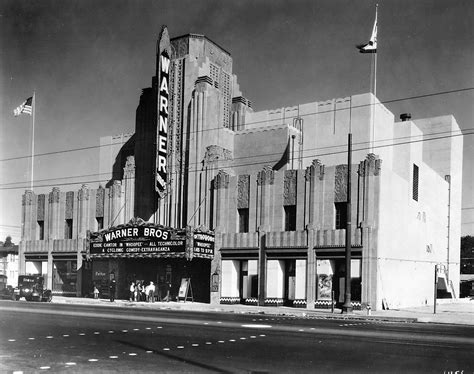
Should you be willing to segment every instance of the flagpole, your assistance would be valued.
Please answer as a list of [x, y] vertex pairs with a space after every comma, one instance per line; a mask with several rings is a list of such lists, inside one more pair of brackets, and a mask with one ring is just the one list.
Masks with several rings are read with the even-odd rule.
[[372, 105], [372, 132], [371, 153], [375, 152], [374, 151], [375, 137], [375, 118], [376, 110], [375, 106], [377, 98], [377, 66], [378, 32], [378, 4], [376, 4], [376, 8], [374, 25], [376, 34], [375, 38], [376, 48], [373, 58], [374, 64], [374, 83], [373, 90], [374, 102]]
[[34, 150], [35, 145], [34, 141], [35, 137], [35, 111], [36, 107], [35, 98], [35, 91], [33, 92], [32, 107], [32, 138], [31, 142], [32, 146], [31, 145], [32, 150], [31, 159], [31, 175], [30, 186], [30, 190], [33, 190], [34, 181]]
[[[374, 64], [374, 95], [376, 98], [377, 94], [376, 88], [377, 86], [377, 82], [376, 78], [377, 74], [377, 53], [378, 51], [376, 50], [374, 58], [375, 59]], [[377, 37], [376, 35], [377, 41], [377, 50], [378, 48], [378, 4], [376, 4], [376, 12], [375, 19], [377, 30]]]

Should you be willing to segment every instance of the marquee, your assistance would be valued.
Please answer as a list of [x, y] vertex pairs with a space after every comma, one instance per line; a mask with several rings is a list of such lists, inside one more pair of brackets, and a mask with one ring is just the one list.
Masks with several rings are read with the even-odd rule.
[[184, 258], [191, 259], [194, 257], [207, 258], [212, 259], [214, 256], [214, 233], [211, 231], [207, 231], [199, 229], [195, 230], [189, 227], [186, 229], [178, 229], [146, 222], [139, 218], [134, 218], [128, 223], [96, 232], [88, 232], [87, 256], [91, 258], [157, 258], [161, 257]]

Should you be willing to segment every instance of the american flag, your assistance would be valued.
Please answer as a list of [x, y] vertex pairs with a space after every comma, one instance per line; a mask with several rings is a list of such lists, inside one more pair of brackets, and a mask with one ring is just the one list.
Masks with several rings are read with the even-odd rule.
[[30, 97], [19, 106], [15, 109], [14, 110], [14, 115], [17, 116], [18, 116], [23, 113], [30, 115], [32, 115], [32, 101], [33, 97]]

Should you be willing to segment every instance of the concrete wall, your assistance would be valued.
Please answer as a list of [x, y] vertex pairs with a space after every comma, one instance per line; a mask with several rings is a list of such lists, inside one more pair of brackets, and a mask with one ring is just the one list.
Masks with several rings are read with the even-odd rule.
[[[453, 230], [453, 214], [448, 232], [448, 210], [453, 208], [452, 194], [450, 207], [450, 185], [441, 174], [445, 172], [449, 174], [449, 168], [441, 168], [435, 157], [426, 157], [426, 146], [433, 152], [439, 147], [446, 148], [446, 142], [436, 145], [437, 140], [415, 142], [395, 147], [393, 169], [383, 167], [380, 194], [380, 214], [378, 243], [379, 269], [379, 296], [378, 304], [383, 297], [392, 307], [401, 307], [411, 305], [422, 305], [433, 302], [433, 285], [434, 269], [436, 264], [447, 264], [448, 252], [448, 236], [457, 235], [460, 226], [459, 213], [454, 217], [456, 229]], [[410, 140], [421, 140], [426, 138], [423, 128], [409, 121], [397, 123], [396, 136]], [[412, 194], [413, 179], [412, 181], [413, 163], [419, 167], [419, 184], [418, 201], [414, 200]], [[451, 182], [451, 189], [459, 188], [459, 179]], [[459, 165], [455, 164], [453, 170], [459, 178]], [[444, 154], [441, 163], [446, 164], [444, 157], [450, 158]], [[449, 248], [450, 256], [454, 251]], [[459, 204], [455, 210], [459, 211]]]

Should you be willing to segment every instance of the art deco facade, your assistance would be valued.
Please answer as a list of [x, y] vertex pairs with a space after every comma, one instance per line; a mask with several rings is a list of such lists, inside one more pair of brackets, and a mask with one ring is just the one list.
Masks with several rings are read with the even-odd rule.
[[[229, 53], [204, 36], [191, 34], [169, 40], [164, 28], [157, 47], [157, 74], [152, 80], [152, 86], [143, 90], [136, 113], [135, 134], [101, 138], [100, 170], [110, 172], [110, 182], [104, 187], [92, 188], [84, 185], [79, 191], [62, 192], [55, 188], [47, 195], [35, 195], [31, 190], [25, 193], [23, 203], [24, 230], [20, 250], [20, 273], [43, 272], [55, 292], [85, 294], [93, 282], [100, 281], [105, 284], [113, 272], [122, 290], [131, 279], [159, 279], [164, 275], [170, 279], [175, 293], [184, 274], [191, 276], [198, 299], [215, 303], [241, 303], [265, 305], [288, 305], [311, 308], [328, 306], [333, 292], [337, 302], [342, 301], [345, 270], [344, 259], [347, 189], [347, 134], [352, 133], [353, 145], [351, 182], [352, 212], [352, 298], [357, 306], [370, 303], [374, 309], [433, 303], [433, 273], [436, 265], [446, 269], [440, 276], [444, 283], [439, 286], [452, 293], [459, 285], [459, 253], [462, 164], [462, 137], [438, 136], [460, 132], [453, 116], [395, 122], [393, 114], [371, 94], [354, 95], [344, 98], [256, 112], [240, 90]], [[134, 259], [113, 255], [98, 259], [91, 255], [86, 233], [127, 223], [134, 217], [166, 227], [211, 229], [215, 234], [214, 254], [209, 258], [186, 258], [159, 255]], [[167, 117], [166, 160], [166, 190], [156, 189], [157, 154], [160, 150], [160, 118], [164, 112]], [[164, 52], [171, 59], [164, 86], [159, 61]], [[165, 103], [159, 93], [164, 87], [167, 93]]]

